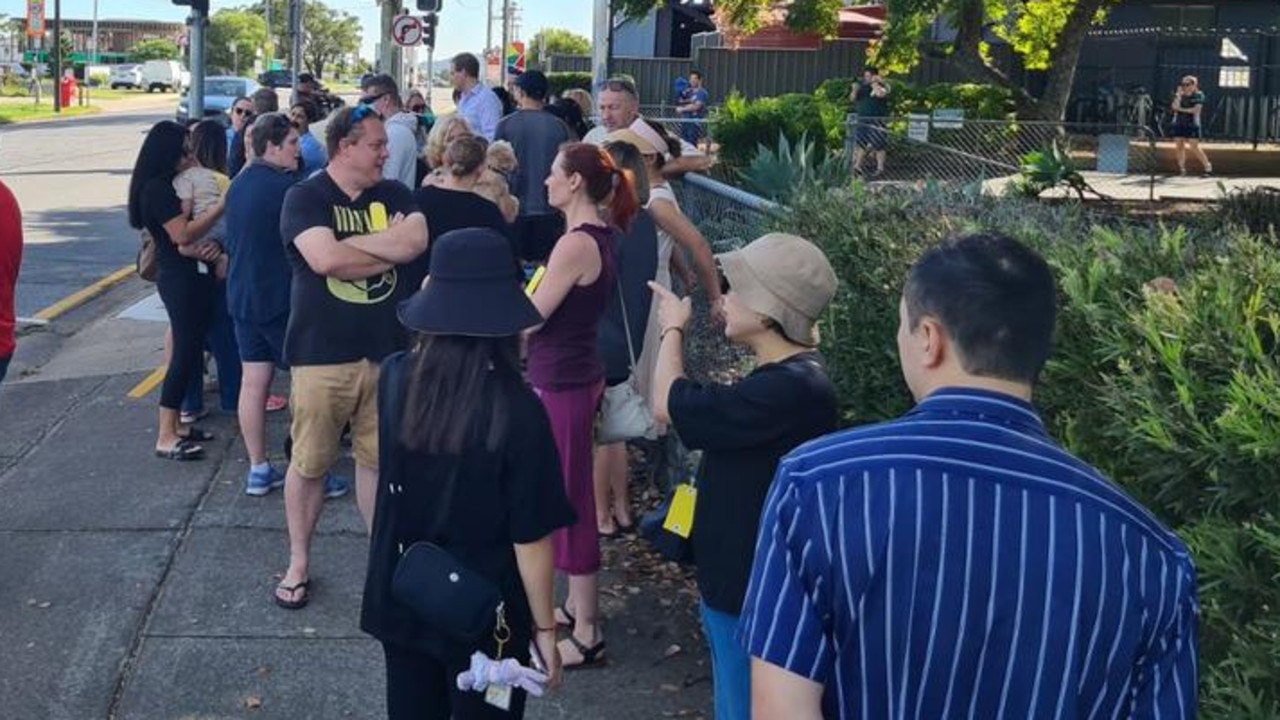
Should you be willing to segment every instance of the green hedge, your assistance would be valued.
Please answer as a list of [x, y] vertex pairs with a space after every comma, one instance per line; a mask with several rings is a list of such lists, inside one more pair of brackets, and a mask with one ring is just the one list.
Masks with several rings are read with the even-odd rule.
[[590, 72], [555, 72], [547, 73], [549, 88], [551, 95], [557, 95], [566, 90], [573, 88], [579, 88], [591, 92], [593, 88], [593, 78]]
[[837, 299], [823, 323], [824, 346], [849, 424], [893, 418], [912, 404], [896, 360], [897, 304], [905, 271], [923, 249], [952, 233], [986, 229], [1009, 233], [1039, 249], [1055, 269], [1062, 298], [1055, 352], [1036, 395], [1052, 433], [1143, 501], [1187, 541], [1200, 571], [1202, 710], [1204, 718], [1280, 718], [1280, 424], [1280, 251], [1274, 238], [1212, 220], [1200, 226], [1167, 227], [1090, 216], [1080, 205], [1048, 205], [1025, 200], [984, 198], [970, 191], [889, 189], [872, 192], [857, 183], [850, 189], [810, 189], [797, 196], [777, 227], [815, 240], [826, 250], [842, 282]]
[[821, 138], [824, 144], [834, 149], [843, 144], [845, 112], [822, 98], [806, 94], [790, 94], [747, 101], [739, 93], [729, 95], [722, 107], [711, 117], [711, 134], [720, 147], [720, 160], [731, 167], [740, 168], [746, 166], [756, 154], [759, 146], [775, 148], [780, 133], [793, 143], [803, 136], [816, 140]]

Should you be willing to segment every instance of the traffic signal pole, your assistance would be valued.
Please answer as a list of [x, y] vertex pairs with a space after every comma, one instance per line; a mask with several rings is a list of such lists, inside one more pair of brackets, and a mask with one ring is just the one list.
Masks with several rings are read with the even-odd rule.
[[[60, 84], [62, 75], [62, 59], [61, 32], [62, 28], [61, 13], [61, 0], [55, 0], [54, 29], [54, 50], [51, 70], [53, 94], [53, 105], [55, 113], [61, 113], [62, 109]], [[38, 81], [38, 70], [33, 66]]]

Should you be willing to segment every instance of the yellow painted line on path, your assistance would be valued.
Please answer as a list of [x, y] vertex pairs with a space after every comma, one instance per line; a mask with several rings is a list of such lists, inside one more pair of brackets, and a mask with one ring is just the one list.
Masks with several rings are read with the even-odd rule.
[[67, 312], [80, 306], [126, 280], [135, 274], [135, 267], [131, 265], [120, 269], [109, 275], [39, 311], [33, 317], [39, 320], [52, 320]]
[[167, 365], [161, 365], [131, 390], [129, 391], [128, 396], [133, 399], [141, 399], [145, 397], [155, 390], [163, 381], [165, 377], [167, 369]]

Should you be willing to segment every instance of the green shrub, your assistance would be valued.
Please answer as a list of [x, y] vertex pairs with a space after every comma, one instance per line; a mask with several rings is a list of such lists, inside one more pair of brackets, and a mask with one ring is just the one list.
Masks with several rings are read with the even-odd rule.
[[904, 115], [912, 113], [930, 113], [938, 109], [962, 109], [967, 119], [993, 120], [1011, 118], [1015, 109], [1012, 93], [1009, 89], [994, 85], [970, 83], [937, 83], [922, 87], [917, 87], [905, 82], [891, 80], [890, 108], [893, 115]]
[[780, 134], [793, 143], [803, 136], [822, 139], [827, 147], [838, 148], [843, 143], [844, 115], [841, 110], [812, 95], [791, 94], [748, 101], [735, 92], [729, 96], [720, 110], [711, 118], [711, 133], [720, 147], [720, 161], [734, 168], [742, 168], [749, 164], [760, 146], [774, 148]]
[[922, 250], [946, 235], [980, 229], [1009, 233], [1041, 251], [1056, 272], [1061, 298], [1055, 349], [1035, 398], [1053, 435], [1148, 506], [1186, 540], [1198, 565], [1201, 606], [1201, 712], [1206, 719], [1280, 718], [1280, 460], [1280, 247], [1225, 224], [1171, 227], [1096, 217], [1081, 203], [1048, 204], [1017, 198], [985, 198], [970, 188], [870, 189], [858, 183], [839, 189], [804, 188], [776, 226], [815, 240], [827, 253], [841, 281], [835, 303], [822, 320], [823, 350], [840, 393], [845, 422], [862, 424], [895, 416], [911, 405], [896, 359], [897, 304], [906, 270]]
[[591, 73], [587, 72], [565, 71], [567, 72], [555, 72], [547, 73], [548, 84], [551, 95], [557, 95], [568, 89], [577, 88], [583, 89], [589, 92], [593, 91], [593, 77]]
[[815, 96], [847, 112], [852, 108], [850, 98], [855, 78], [831, 78], [822, 82], [814, 92]]
[[90, 84], [94, 87], [102, 87], [108, 84], [110, 77], [109, 73], [103, 72], [98, 73], [94, 73], [90, 75]]

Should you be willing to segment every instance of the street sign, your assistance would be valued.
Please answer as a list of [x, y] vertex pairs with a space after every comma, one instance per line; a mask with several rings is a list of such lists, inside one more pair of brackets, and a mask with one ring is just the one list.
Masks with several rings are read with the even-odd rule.
[[46, 31], [45, 14], [45, 5], [44, 0], [28, 0], [27, 5], [27, 35], [31, 37], [40, 37], [44, 35]]
[[415, 46], [421, 43], [423, 35], [423, 28], [420, 20], [415, 16], [404, 14], [396, 17], [392, 25], [392, 38], [399, 46]]

